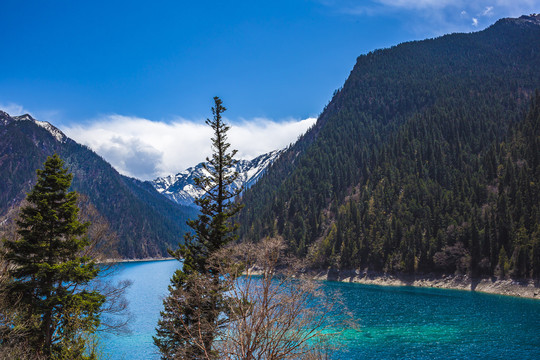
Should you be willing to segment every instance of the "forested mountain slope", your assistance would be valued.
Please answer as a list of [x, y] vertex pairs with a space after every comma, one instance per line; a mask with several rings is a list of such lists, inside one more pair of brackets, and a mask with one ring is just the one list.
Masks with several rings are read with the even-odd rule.
[[191, 208], [178, 205], [159, 194], [151, 184], [122, 176], [100, 157], [88, 148], [79, 144], [68, 138], [49, 123], [36, 121], [29, 116], [11, 117], [0, 110], [0, 217], [5, 216], [8, 211], [16, 208], [36, 181], [36, 169], [41, 168], [47, 156], [57, 153], [64, 161], [74, 176], [72, 184], [73, 189], [88, 197], [90, 202], [109, 223], [112, 230], [116, 232], [119, 238], [118, 253], [125, 258], [137, 258], [167, 256], [167, 247], [175, 247], [187, 228], [185, 224], [187, 217], [195, 217], [195, 211]]
[[315, 127], [284, 153], [254, 187], [245, 193], [242, 200], [246, 205], [239, 218], [242, 238], [256, 240], [264, 236], [283, 235], [295, 254], [309, 257], [314, 265], [346, 269], [365, 268], [388, 271], [417, 272], [468, 272], [475, 275], [508, 274], [518, 277], [539, 276], [538, 141], [538, 98], [527, 115], [536, 88], [540, 88], [540, 16], [530, 16], [517, 19], [502, 19], [484, 31], [468, 34], [453, 34], [434, 39], [407, 43], [360, 56], [348, 79], [321, 114]]

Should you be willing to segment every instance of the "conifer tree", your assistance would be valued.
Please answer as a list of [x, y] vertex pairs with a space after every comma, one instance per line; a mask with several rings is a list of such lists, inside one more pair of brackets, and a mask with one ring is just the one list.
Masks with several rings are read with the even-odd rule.
[[176, 271], [172, 278], [168, 296], [164, 300], [164, 310], [158, 323], [157, 332], [154, 342], [158, 347], [163, 359], [207, 359], [217, 356], [212, 351], [212, 344], [220, 327], [226, 323], [225, 307], [223, 295], [225, 288], [221, 281], [219, 269], [208, 261], [209, 257], [228, 243], [236, 239], [235, 231], [237, 226], [231, 219], [242, 207], [232, 200], [242, 189], [233, 190], [232, 186], [239, 174], [232, 169], [236, 163], [234, 157], [236, 150], [229, 151], [230, 145], [227, 141], [227, 132], [230, 127], [222, 120], [222, 113], [226, 110], [220, 98], [214, 96], [213, 119], [205, 122], [211, 127], [214, 133], [212, 140], [212, 155], [203, 166], [208, 174], [195, 179], [196, 186], [205, 191], [205, 194], [195, 201], [200, 208], [198, 219], [187, 222], [194, 232], [185, 234], [184, 241], [175, 252], [170, 250], [170, 254], [183, 263], [183, 268]]
[[104, 296], [90, 287], [89, 282], [97, 276], [99, 270], [95, 262], [88, 257], [79, 255], [88, 244], [88, 239], [85, 235], [89, 224], [78, 222], [77, 193], [68, 191], [73, 177], [64, 166], [64, 162], [55, 154], [47, 159], [42, 170], [37, 170], [38, 181], [27, 197], [27, 205], [23, 206], [17, 224], [19, 237], [11, 241], [4, 240], [5, 258], [10, 263], [9, 280], [5, 286], [4, 308], [15, 313], [13, 328], [22, 333], [21, 340], [35, 358], [88, 359], [94, 358], [92, 352], [88, 350], [87, 335], [94, 332], [100, 324], [99, 315], [101, 306], [105, 300]]

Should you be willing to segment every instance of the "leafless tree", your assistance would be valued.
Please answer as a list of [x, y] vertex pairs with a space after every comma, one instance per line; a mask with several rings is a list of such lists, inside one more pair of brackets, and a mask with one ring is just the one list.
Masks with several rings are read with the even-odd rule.
[[[206, 352], [205, 359], [256, 360], [316, 359], [326, 359], [333, 350], [330, 340], [335, 334], [334, 329], [343, 327], [343, 317], [330, 316], [336, 311], [336, 305], [342, 310], [340, 300], [322, 290], [322, 283], [300, 275], [303, 269], [300, 262], [285, 255], [285, 245], [282, 239], [266, 239], [256, 244], [241, 244], [227, 247], [218, 252], [208, 260], [218, 268], [223, 275], [219, 290], [225, 290], [227, 309], [216, 316], [223, 321], [210, 324], [204, 323], [203, 312], [213, 310], [197, 307], [199, 321], [196, 327], [190, 327], [190, 336], [193, 345], [204, 348], [203, 334], [207, 333], [210, 326], [217, 335], [211, 353]], [[200, 290], [175, 294], [185, 298], [186, 302], [204, 303], [204, 297], [218, 289], [212, 289], [216, 284], [203, 276], [197, 275], [190, 278], [190, 284]], [[188, 329], [181, 324], [177, 324], [184, 332]], [[185, 358], [188, 354], [180, 354]]]
[[90, 224], [87, 233], [91, 243], [83, 250], [85, 255], [90, 257], [100, 264], [100, 274], [94, 280], [91, 285], [107, 298], [101, 309], [101, 326], [98, 331], [117, 333], [129, 332], [128, 325], [132, 318], [132, 314], [129, 312], [128, 303], [125, 297], [125, 293], [132, 283], [130, 280], [125, 280], [114, 283], [110, 280], [117, 271], [117, 261], [120, 257], [117, 250], [119, 242], [117, 234], [111, 229], [107, 220], [99, 213], [86, 196], [79, 194], [78, 206], [80, 209], [80, 215], [81, 221], [88, 221]]
[[339, 301], [330, 298], [321, 288], [322, 284], [306, 277], [302, 277], [302, 263], [285, 255], [286, 248], [282, 239], [266, 239], [256, 244], [245, 244], [232, 249], [231, 258], [237, 259], [246, 266], [242, 277], [237, 273], [230, 277], [235, 281], [230, 290], [229, 302], [231, 314], [229, 324], [222, 334], [221, 341], [217, 342], [219, 354], [225, 359], [262, 360], [293, 359], [322, 359], [327, 358], [332, 349], [330, 338], [335, 334], [330, 330], [335, 327], [335, 321], [342, 322], [338, 318], [330, 317]]
[[[5, 286], [9, 280], [8, 272], [10, 265], [4, 258], [4, 253], [3, 242], [0, 240], [0, 359], [26, 359], [39, 360], [37, 359], [32, 359], [32, 355], [24, 345], [27, 334], [25, 329], [29, 328], [23, 324], [15, 327], [15, 321], [16, 312], [1, 305], [6, 303], [6, 296], [8, 295], [5, 290]], [[10, 217], [7, 217], [2, 220], [2, 225], [0, 228], [0, 239], [11, 238], [16, 235], [16, 228], [14, 223]]]

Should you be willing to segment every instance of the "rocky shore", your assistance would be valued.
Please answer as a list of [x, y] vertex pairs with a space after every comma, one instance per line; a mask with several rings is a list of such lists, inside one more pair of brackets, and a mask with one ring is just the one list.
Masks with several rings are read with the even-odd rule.
[[140, 262], [161, 261], [175, 260], [175, 258], [171, 257], [153, 257], [151, 258], [131, 259], [105, 259], [101, 261], [98, 261], [98, 263], [106, 264], [123, 263]]
[[366, 271], [327, 271], [314, 274], [314, 278], [320, 280], [326, 280], [385, 286], [410, 286], [464, 290], [520, 297], [535, 299], [540, 299], [540, 281], [528, 280], [500, 279], [494, 277], [486, 278], [472, 278], [466, 275], [443, 275], [433, 274], [419, 275], [397, 274], [390, 274]]

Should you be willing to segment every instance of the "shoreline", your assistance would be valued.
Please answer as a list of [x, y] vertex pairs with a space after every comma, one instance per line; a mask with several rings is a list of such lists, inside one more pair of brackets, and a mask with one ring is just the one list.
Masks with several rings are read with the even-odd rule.
[[[409, 286], [423, 288], [435, 288], [459, 290], [517, 297], [540, 300], [540, 280], [524, 279], [519, 280], [513, 279], [499, 279], [495, 277], [483, 278], [472, 278], [467, 275], [421, 274], [412, 275], [408, 274], [393, 274], [371, 271], [342, 271], [328, 270], [326, 271], [309, 271], [301, 275], [306, 275], [314, 280], [346, 282], [369, 285], [388, 286]], [[166, 261], [177, 260], [173, 257], [164, 257], [160, 258], [154, 257], [155, 258], [133, 259], [107, 259], [101, 263], [129, 263], [159, 261]], [[258, 273], [252, 269], [249, 273], [256, 275]]]
[[390, 286], [411, 286], [416, 287], [449, 289], [469, 291], [534, 299], [540, 300], [540, 281], [527, 279], [522, 280], [508, 279], [498, 279], [494, 277], [486, 278], [471, 278], [466, 275], [444, 275], [428, 274], [418, 275], [396, 274], [390, 274], [366, 271], [362, 272], [356, 271], [343, 271], [339, 273], [336, 271], [328, 271], [324, 272], [313, 273], [312, 277], [317, 280], [334, 281], [356, 283], [369, 285]]
[[152, 258], [132, 259], [103, 259], [105, 260], [98, 262], [103, 264], [120, 263], [143, 262], [160, 261], [164, 261], [175, 260], [175, 258], [173, 257], [161, 257], [159, 258], [156, 257]]

